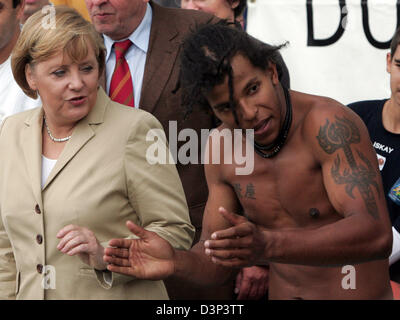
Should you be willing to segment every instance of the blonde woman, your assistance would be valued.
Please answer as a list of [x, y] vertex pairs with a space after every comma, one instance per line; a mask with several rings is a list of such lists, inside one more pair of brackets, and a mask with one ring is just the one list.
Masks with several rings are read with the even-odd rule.
[[[41, 23], [46, 16], [37, 11], [25, 24], [13, 54], [12, 65], [14, 77], [26, 94], [32, 97], [41, 96], [43, 106], [6, 119], [0, 131], [0, 215], [0, 298], [21, 299], [168, 299], [163, 281], [144, 281], [111, 273], [106, 270], [107, 265], [103, 260], [104, 249], [112, 237], [129, 237], [129, 231], [124, 224], [130, 218], [148, 230], [154, 231], [176, 248], [185, 249], [190, 247], [194, 231], [190, 224], [184, 193], [174, 165], [150, 164], [146, 159], [146, 152], [151, 143], [146, 141], [146, 135], [151, 129], [163, 130], [157, 120], [151, 114], [113, 103], [98, 85], [99, 76], [104, 68], [104, 48], [101, 39], [90, 24], [74, 10], [66, 7], [56, 7], [55, 26], [46, 30]], [[167, 147], [165, 141], [159, 145]]]

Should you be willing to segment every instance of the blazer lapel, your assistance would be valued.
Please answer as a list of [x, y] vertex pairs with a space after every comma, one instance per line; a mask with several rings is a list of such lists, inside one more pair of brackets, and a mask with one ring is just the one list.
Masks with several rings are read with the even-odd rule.
[[90, 112], [88, 116], [79, 121], [74, 130], [71, 138], [66, 145], [49, 176], [43, 188], [43, 192], [62, 170], [88, 141], [95, 135], [95, 133], [91, 126], [92, 125], [103, 123], [105, 109], [110, 101], [106, 94], [101, 87], [98, 91], [97, 100], [96, 104]]
[[26, 164], [27, 170], [29, 175], [34, 196], [36, 200], [40, 207], [42, 207], [41, 183], [42, 140], [43, 108], [38, 108], [31, 117], [26, 119], [25, 123], [26, 127], [22, 133], [22, 137], [25, 142], [23, 145], [23, 152]]
[[58, 174], [65, 166], [84, 145], [94, 136], [94, 132], [88, 124], [86, 119], [82, 119], [76, 126], [73, 133], [71, 138], [66, 145], [55, 165], [50, 174], [43, 188], [43, 192], [46, 188]]
[[152, 113], [153, 113], [157, 102], [169, 78], [178, 53], [179, 46], [178, 35], [179, 33], [173, 22], [168, 21], [168, 15], [162, 14], [162, 10], [166, 10], [151, 1], [153, 13], [151, 30], [149, 44], [149, 49], [147, 55], [141, 94], [140, 108]]

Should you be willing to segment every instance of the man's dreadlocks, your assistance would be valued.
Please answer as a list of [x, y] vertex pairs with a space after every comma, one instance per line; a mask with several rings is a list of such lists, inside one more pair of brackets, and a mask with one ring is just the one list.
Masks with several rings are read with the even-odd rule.
[[180, 86], [182, 89], [182, 102], [189, 114], [192, 110], [194, 105], [199, 105], [209, 110], [209, 105], [204, 95], [217, 85], [222, 83], [227, 75], [230, 95], [230, 106], [234, 111], [233, 90], [233, 76], [231, 64], [231, 60], [238, 52], [248, 59], [254, 66], [266, 71], [271, 62], [276, 64], [279, 78], [281, 80], [282, 72], [282, 67], [277, 58], [278, 50], [285, 45], [277, 46], [272, 46], [264, 43], [250, 36], [240, 28], [225, 21], [222, 21], [216, 24], [202, 26], [194, 33], [185, 39], [181, 56]]

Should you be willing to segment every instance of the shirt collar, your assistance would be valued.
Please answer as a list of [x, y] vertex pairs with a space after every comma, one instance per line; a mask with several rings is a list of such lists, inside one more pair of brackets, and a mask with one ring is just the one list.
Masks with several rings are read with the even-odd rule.
[[[152, 11], [151, 7], [149, 3], [147, 3], [146, 12], [143, 19], [139, 25], [131, 35], [126, 39], [130, 39], [135, 46], [144, 52], [147, 53], [148, 48], [152, 21]], [[112, 47], [115, 41], [108, 36], [104, 35], [104, 42], [107, 52], [106, 60], [107, 62], [112, 51]]]

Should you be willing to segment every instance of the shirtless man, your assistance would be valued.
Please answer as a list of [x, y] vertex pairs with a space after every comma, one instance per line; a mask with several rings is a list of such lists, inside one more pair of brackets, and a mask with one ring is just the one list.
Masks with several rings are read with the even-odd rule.
[[[332, 99], [287, 90], [281, 86], [277, 76], [281, 69], [275, 60], [278, 47], [270, 48], [242, 31], [219, 24], [203, 27], [187, 39], [183, 47], [181, 85], [186, 91], [186, 101], [201, 101], [212, 110], [222, 123], [219, 129], [254, 129], [254, 171], [249, 175], [240, 176], [235, 173], [238, 163], [205, 164], [209, 195], [204, 215], [202, 240], [189, 251], [174, 250], [160, 237], [130, 222], [126, 225], [140, 238], [136, 240], [114, 239], [106, 250], [104, 260], [109, 263], [108, 270], [146, 279], [163, 279], [167, 277], [181, 277], [203, 285], [219, 285], [239, 267], [270, 264], [269, 299], [392, 299], [392, 294], [389, 282], [388, 263], [392, 240], [391, 229], [376, 158], [363, 122], [351, 111]], [[344, 265], [354, 265], [355, 285], [350, 289], [343, 286]], [[218, 149], [209, 141], [210, 154], [224, 151], [222, 144]]]

